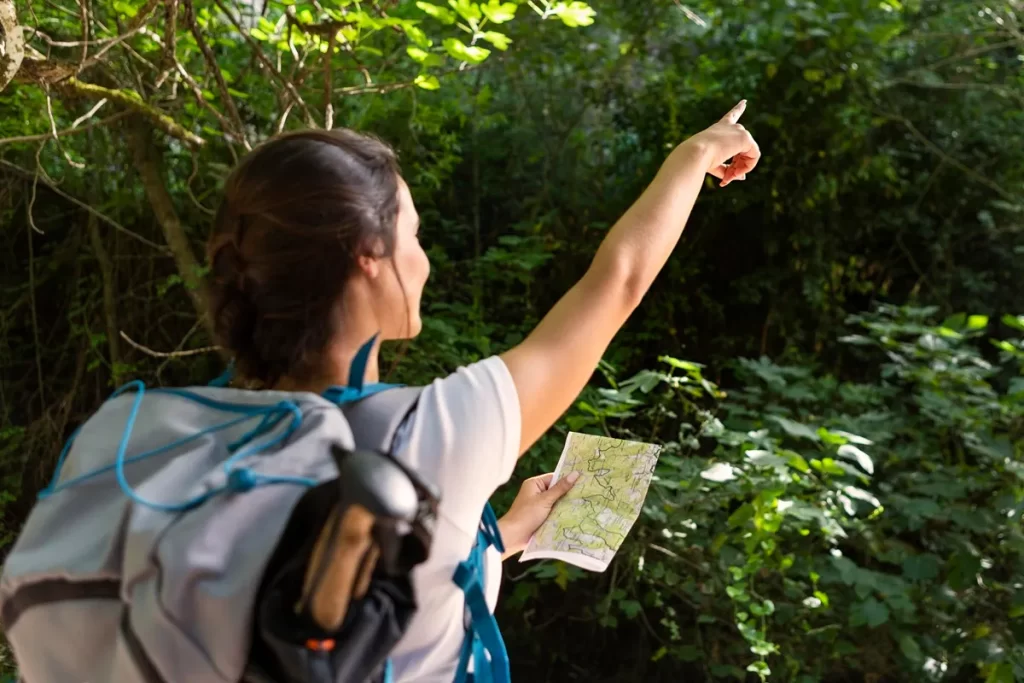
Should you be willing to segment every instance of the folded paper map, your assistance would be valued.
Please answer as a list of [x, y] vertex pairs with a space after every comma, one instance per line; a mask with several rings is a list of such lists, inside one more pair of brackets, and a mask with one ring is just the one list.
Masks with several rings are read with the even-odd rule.
[[601, 572], [605, 570], [639, 515], [651, 481], [661, 446], [606, 437], [570, 432], [551, 484], [573, 472], [578, 472], [580, 477], [571, 490], [558, 502], [521, 555], [520, 561], [548, 558], [561, 560], [589, 570]]

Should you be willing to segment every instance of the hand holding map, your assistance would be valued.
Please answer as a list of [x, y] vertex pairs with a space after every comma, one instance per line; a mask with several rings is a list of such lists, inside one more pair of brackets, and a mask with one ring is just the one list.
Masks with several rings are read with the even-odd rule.
[[555, 505], [547, 519], [539, 528], [521, 556], [520, 561], [545, 558], [558, 559], [592, 571], [604, 572], [639, 515], [651, 481], [661, 446], [606, 437], [570, 432], [552, 480], [552, 484], [572, 472], [578, 472], [581, 476], [571, 490]]

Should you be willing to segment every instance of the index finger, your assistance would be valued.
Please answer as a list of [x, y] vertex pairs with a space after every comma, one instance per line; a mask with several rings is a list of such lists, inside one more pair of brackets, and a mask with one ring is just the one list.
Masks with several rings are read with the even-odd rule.
[[745, 112], [747, 102], [746, 99], [742, 100], [736, 105], [724, 116], [722, 120], [728, 123], [734, 124], [738, 122], [743, 113]]

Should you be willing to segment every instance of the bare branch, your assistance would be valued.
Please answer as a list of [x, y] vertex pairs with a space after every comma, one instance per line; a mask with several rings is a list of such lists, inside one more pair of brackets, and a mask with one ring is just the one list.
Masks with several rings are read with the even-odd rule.
[[291, 112], [294, 107], [294, 102], [288, 102], [280, 118], [276, 127], [276, 131], [279, 135], [283, 131], [287, 121]]
[[84, 122], [89, 119], [101, 108], [106, 104], [107, 100], [106, 99], [102, 99], [94, 105], [88, 112], [74, 121], [71, 126], [72, 129], [76, 128]]
[[882, 89], [898, 85], [926, 89], [974, 91], [986, 91], [995, 93], [1002, 96], [1012, 98], [1024, 105], [1024, 94], [1018, 90], [988, 83], [962, 82], [930, 82], [907, 79], [897, 79], [881, 84]]
[[88, 0], [78, 0], [79, 4], [82, 28], [82, 41], [80, 62], [84, 64], [88, 56], [89, 32], [89, 21]]
[[199, 171], [199, 166], [197, 154], [194, 150], [191, 155], [192, 165], [192, 171], [185, 184], [185, 188], [188, 195], [196, 207], [208, 215], [211, 216], [215, 215], [215, 211], [206, 207], [200, 201], [195, 195], [192, 189], [192, 184]]
[[328, 38], [328, 48], [324, 57], [325, 65], [324, 83], [325, 97], [325, 129], [330, 130], [333, 128], [333, 124], [334, 112], [332, 98], [332, 65], [335, 48], [335, 33], [331, 33]]
[[[193, 334], [201, 328], [202, 324], [202, 320], [197, 320], [186, 334], [181, 339], [175, 347], [174, 352], [180, 352]], [[173, 361], [175, 357], [179, 357], [181, 356], [167, 357], [157, 369], [155, 374], [158, 381], [160, 381], [162, 373], [169, 363]]]
[[178, 0], [167, 0], [165, 7], [164, 51], [163, 59], [165, 67], [169, 67], [175, 59], [175, 44], [177, 28]]
[[53, 113], [51, 94], [48, 87], [44, 89], [47, 112], [51, 128], [51, 138], [55, 143], [70, 166], [80, 169], [86, 168], [84, 164], [72, 160], [66, 149], [62, 145], [59, 138], [55, 119]]
[[[61, 190], [48, 181], [42, 180], [44, 184], [53, 192], [75, 205], [92, 214], [112, 227], [122, 233], [165, 254], [169, 254], [170, 250], [164, 246], [151, 241], [126, 228], [116, 221], [82, 201]], [[37, 174], [1, 158], [0, 165], [13, 171], [24, 178], [31, 180], [37, 179]], [[45, 134], [44, 139], [49, 138], [49, 134]]]
[[146, 4], [142, 7], [132, 19], [125, 32], [106, 43], [97, 53], [87, 60], [82, 62], [79, 71], [95, 64], [99, 62], [106, 53], [114, 47], [122, 43], [137, 33], [145, 24], [161, 0], [148, 0]]
[[344, 48], [364, 78], [365, 85], [369, 86], [373, 84], [373, 80], [368, 69], [359, 59], [352, 44], [342, 35]]
[[246, 138], [244, 125], [217, 62], [216, 57], [201, 33], [196, 22], [192, 0], [184, 0], [185, 20], [201, 51], [207, 64], [207, 68], [212, 73], [225, 106], [234, 124], [228, 130], [233, 129], [234, 136], [248, 151], [252, 148]]
[[883, 115], [892, 120], [902, 123], [912, 135], [925, 145], [931, 152], [947, 163], [955, 167], [973, 179], [991, 189], [1007, 200], [1013, 202], [1019, 202], [1021, 197], [1009, 192], [981, 173], [953, 157], [940, 147], [929, 139], [908, 119], [902, 116], [883, 112]]
[[[388, 83], [380, 83], [368, 85], [351, 86], [339, 89], [336, 92], [346, 95], [377, 94], [383, 94], [407, 88], [416, 84], [414, 80]], [[447, 70], [438, 74], [438, 78], [442, 78], [453, 73], [462, 72], [468, 72], [478, 69], [480, 65], [469, 65], [464, 68], [460, 67]]]
[[1011, 39], [999, 43], [995, 43], [979, 46], [937, 61], [931, 64], [911, 70], [911, 73], [923, 70], [933, 70], [951, 63], [977, 56], [985, 53], [995, 51], [1009, 47], [1017, 46], [1017, 39]]
[[687, 6], [682, 4], [679, 0], [673, 0], [674, 3], [685, 16], [689, 20], [693, 23], [702, 28], [707, 28], [708, 26], [707, 22], [693, 11], [692, 9]]
[[132, 347], [154, 358], [178, 358], [194, 356], [212, 352], [219, 352], [222, 348], [218, 346], [210, 346], [189, 350], [178, 350], [170, 352], [162, 352], [151, 349], [133, 340], [122, 330], [119, 336], [126, 341]]
[[227, 136], [233, 136], [234, 126], [216, 107], [203, 96], [201, 87], [187, 71], [181, 63], [173, 56], [175, 68], [184, 81], [189, 87], [199, 105], [209, 111], [218, 120]]
[[[72, 126], [71, 128], [55, 132], [58, 137], [62, 137], [75, 134], [86, 131], [92, 128], [104, 126], [123, 118], [129, 115], [129, 112], [122, 111], [110, 116], [79, 127]], [[4, 138], [0, 138], [0, 146], [11, 144], [18, 144], [22, 143], [42, 141], [53, 138], [53, 132], [47, 132], [33, 135], [15, 136]]]
[[36, 167], [32, 177], [32, 181], [29, 200], [28, 200], [26, 213], [27, 217], [27, 221], [32, 230], [40, 234], [44, 233], [36, 224], [34, 220], [34, 207], [37, 196], [37, 189], [40, 175], [42, 171], [40, 156], [42, 150], [46, 143], [45, 140], [38, 145], [36, 153]]

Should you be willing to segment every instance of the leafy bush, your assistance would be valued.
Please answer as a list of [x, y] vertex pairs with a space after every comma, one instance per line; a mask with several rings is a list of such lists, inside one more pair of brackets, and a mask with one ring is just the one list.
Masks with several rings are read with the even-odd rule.
[[[842, 340], [873, 374], [858, 381], [843, 381], [810, 365], [777, 365], [766, 359], [736, 361], [733, 368], [737, 389], [724, 392], [704, 378], [702, 366], [664, 357], [665, 370], [646, 371], [591, 396], [566, 423], [572, 429], [607, 430], [667, 442], [640, 524], [619, 556], [607, 597], [597, 602], [602, 627], [660, 614], [657, 636], [664, 641], [652, 658], [700, 663], [708, 678], [756, 676], [804, 683], [862, 674], [865, 680], [949, 680], [982, 675], [994, 683], [1024, 677], [1024, 589], [1024, 537], [1019, 526], [1024, 506], [1024, 338], [987, 343], [988, 320], [979, 316], [957, 316], [940, 325], [930, 323], [934, 309], [886, 308], [849, 320], [862, 329]], [[542, 564], [532, 571], [566, 585], [577, 573]], [[1003, 323], [1023, 338], [1024, 318], [1006, 317]], [[531, 592], [517, 586], [512, 601]]]

